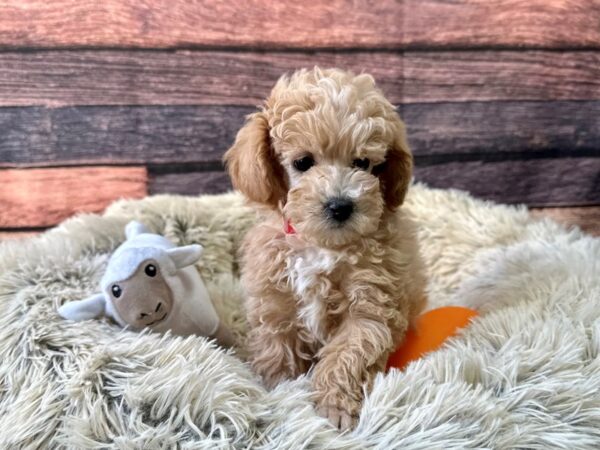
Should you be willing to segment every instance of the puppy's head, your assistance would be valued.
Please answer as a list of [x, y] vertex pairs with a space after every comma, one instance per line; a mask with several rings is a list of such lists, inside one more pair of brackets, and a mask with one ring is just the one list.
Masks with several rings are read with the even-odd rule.
[[394, 108], [385, 98], [369, 75], [355, 75], [335, 69], [323, 70], [316, 68], [310, 71], [301, 70], [288, 77], [282, 77], [275, 86], [261, 111], [248, 117], [247, 122], [238, 134], [235, 143], [225, 156], [233, 185], [252, 201], [282, 212], [302, 237], [325, 246], [345, 245], [378, 229], [384, 210], [394, 210], [402, 204], [412, 174], [412, 158], [406, 142], [404, 126]]

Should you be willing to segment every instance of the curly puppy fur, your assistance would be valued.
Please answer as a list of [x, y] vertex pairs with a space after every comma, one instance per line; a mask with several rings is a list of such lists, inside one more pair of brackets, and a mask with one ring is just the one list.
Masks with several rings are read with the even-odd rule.
[[[233, 184], [264, 214], [264, 219], [247, 234], [243, 248], [242, 282], [247, 294], [247, 314], [251, 328], [248, 344], [253, 366], [269, 386], [306, 372], [314, 365], [312, 377], [317, 411], [343, 430], [353, 427], [359, 415], [365, 388], [369, 388], [376, 372], [384, 369], [389, 354], [401, 341], [411, 320], [422, 308], [424, 301], [424, 279], [413, 226], [400, 208], [411, 180], [412, 158], [406, 142], [404, 126], [394, 108], [377, 88], [371, 76], [316, 69], [299, 71], [278, 81], [260, 112], [250, 115], [225, 157]], [[292, 234], [284, 232], [284, 220], [289, 220], [296, 232]]]

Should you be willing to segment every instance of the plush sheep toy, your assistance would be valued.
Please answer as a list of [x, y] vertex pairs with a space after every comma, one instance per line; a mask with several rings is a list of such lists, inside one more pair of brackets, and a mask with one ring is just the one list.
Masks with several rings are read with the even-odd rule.
[[139, 330], [147, 327], [157, 332], [164, 332], [170, 330], [175, 334], [185, 336], [194, 334], [213, 337], [222, 345], [229, 347], [234, 343], [231, 333], [220, 321], [202, 279], [194, 265], [200, 258], [203, 248], [199, 245], [192, 245], [177, 247], [164, 237], [150, 232], [142, 223], [132, 221], [125, 228], [126, 240], [112, 255], [100, 283], [101, 292], [83, 300], [68, 303], [59, 308], [58, 312], [64, 318], [76, 321], [91, 319], [104, 315], [112, 318], [121, 326]]

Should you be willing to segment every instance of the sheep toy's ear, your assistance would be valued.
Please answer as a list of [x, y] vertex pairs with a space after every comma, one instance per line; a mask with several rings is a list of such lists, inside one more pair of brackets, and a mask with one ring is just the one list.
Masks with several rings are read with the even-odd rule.
[[169, 256], [177, 269], [180, 269], [193, 264], [197, 262], [200, 258], [202, 254], [203, 248], [201, 245], [195, 244], [174, 248], [167, 250], [166, 252]]
[[140, 234], [151, 233], [151, 232], [146, 226], [139, 222], [135, 221], [130, 221], [125, 228], [126, 239], [130, 239]]
[[98, 293], [80, 301], [75, 301], [67, 303], [59, 308], [58, 311], [59, 315], [68, 320], [79, 321], [92, 319], [100, 316], [105, 313], [106, 302], [104, 294]]

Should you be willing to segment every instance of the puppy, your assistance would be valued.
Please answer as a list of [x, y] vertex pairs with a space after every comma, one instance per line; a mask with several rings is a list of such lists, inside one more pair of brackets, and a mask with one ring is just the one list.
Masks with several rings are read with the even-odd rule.
[[278, 81], [260, 111], [249, 116], [224, 158], [234, 185], [263, 213], [264, 219], [247, 234], [243, 247], [242, 282], [247, 294], [247, 315], [250, 326], [248, 345], [252, 365], [268, 386], [304, 373], [314, 365], [312, 380], [317, 411], [340, 429], [354, 427], [362, 404], [364, 388], [368, 390], [377, 371], [384, 370], [389, 353], [400, 344], [411, 321], [421, 310], [424, 300], [424, 279], [413, 226], [400, 207], [411, 181], [412, 157], [406, 142], [404, 126], [394, 108], [385, 98], [370, 75], [355, 75], [335, 69], [323, 70], [300, 70]]

